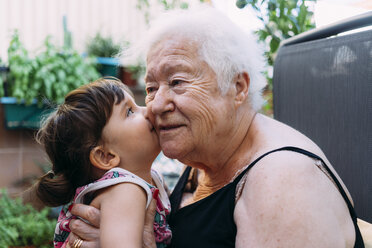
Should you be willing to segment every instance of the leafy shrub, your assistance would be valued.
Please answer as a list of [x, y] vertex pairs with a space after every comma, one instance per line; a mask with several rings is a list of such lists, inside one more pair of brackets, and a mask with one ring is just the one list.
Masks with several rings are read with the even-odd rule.
[[[16, 97], [19, 100], [24, 99], [26, 104], [30, 104], [35, 97], [40, 105], [45, 98], [52, 103], [62, 103], [65, 95], [72, 90], [84, 84], [97, 79], [99, 75], [94, 65], [94, 61], [89, 58], [84, 58], [71, 48], [59, 48], [52, 44], [49, 37], [46, 38], [43, 51], [38, 54], [33, 58], [30, 57], [28, 52], [23, 45], [19, 37], [18, 32], [14, 32], [8, 51], [9, 74], [8, 83], [8, 96]], [[2, 96], [0, 91], [0, 97]]]
[[10, 246], [21, 246], [34, 245], [35, 247], [46, 248], [53, 246], [52, 243], [56, 220], [49, 219], [48, 216], [50, 209], [48, 208], [38, 211], [28, 204], [23, 204], [20, 199], [13, 199], [9, 197], [5, 190], [3, 190], [0, 200], [0, 248], [7, 248]]
[[99, 33], [97, 33], [93, 38], [89, 39], [86, 46], [87, 46], [87, 51], [88, 55], [98, 57], [112, 57], [116, 55], [120, 52], [121, 47], [120, 44], [115, 44], [111, 37], [104, 37]]
[[[243, 9], [247, 4], [251, 6], [257, 17], [263, 25], [263, 27], [256, 31], [260, 40], [266, 44], [266, 50], [265, 55], [269, 66], [272, 67], [281, 41], [311, 29], [315, 27], [312, 10], [308, 6], [312, 2], [316, 2], [316, 0], [236, 0], [236, 7]], [[272, 75], [268, 75], [271, 73], [266, 72], [266, 75], [271, 89], [272, 87]]]

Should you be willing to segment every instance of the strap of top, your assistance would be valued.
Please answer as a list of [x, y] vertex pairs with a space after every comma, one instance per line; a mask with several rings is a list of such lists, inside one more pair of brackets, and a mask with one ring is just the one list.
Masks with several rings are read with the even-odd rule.
[[[240, 175], [236, 177], [233, 183], [237, 184], [246, 173], [248, 171], [258, 162], [263, 158], [272, 153], [280, 151], [291, 151], [303, 154], [312, 158], [320, 160], [336, 185], [345, 201], [347, 204], [349, 210], [352, 217], [356, 219], [356, 215], [353, 207], [346, 193], [336, 177], [323, 160], [323, 159], [316, 155], [310, 152], [297, 147], [288, 146], [284, 147], [270, 151], [262, 155], [252, 162]], [[172, 206], [178, 206], [182, 198], [182, 194], [190, 173], [191, 167], [188, 166], [180, 178], [172, 194], [177, 199], [171, 199]]]
[[[275, 152], [282, 151], [291, 151], [303, 154], [307, 156], [321, 161], [324, 167], [334, 182], [346, 203], [348, 207], [348, 209], [353, 221], [356, 233], [356, 238], [354, 247], [364, 248], [364, 245], [360, 231], [357, 224], [357, 217], [354, 209], [346, 193], [338, 180], [333, 173], [329, 168], [322, 158], [310, 152], [297, 147], [288, 146], [284, 147], [270, 151], [262, 155], [251, 163], [240, 175], [236, 177], [232, 184], [233, 185], [237, 185], [238, 183], [246, 173], [248, 171], [263, 158], [268, 155]], [[184, 189], [188, 179], [192, 167], [187, 167], [178, 182], [174, 189], [170, 198], [171, 204], [172, 206], [176, 206], [178, 207], [181, 201]], [[174, 212], [176, 211], [172, 211], [171, 216]]]
[[185, 187], [187, 183], [188, 178], [191, 170], [191, 166], [187, 166], [185, 170], [179, 179], [169, 198], [171, 205], [172, 209], [171, 214], [171, 216], [176, 212], [179, 207], [182, 200], [183, 192]]
[[[284, 147], [270, 151], [262, 155], [249, 165], [234, 181], [235, 183], [239, 182], [246, 172], [250, 170], [253, 166], [263, 158], [268, 155], [275, 152], [282, 151], [291, 151], [303, 154], [307, 156], [321, 161], [327, 171], [336, 185], [345, 201], [346, 202], [349, 209], [349, 210], [354, 208], [353, 207], [346, 193], [336, 177], [323, 160], [323, 159], [316, 155], [310, 152], [297, 147], [287, 146], [288, 147]], [[356, 218], [355, 212], [351, 211], [350, 213], [353, 218]]]

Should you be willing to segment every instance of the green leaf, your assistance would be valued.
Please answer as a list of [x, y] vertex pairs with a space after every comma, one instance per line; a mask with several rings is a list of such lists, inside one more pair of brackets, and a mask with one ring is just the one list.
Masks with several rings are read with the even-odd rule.
[[259, 30], [256, 32], [259, 38], [259, 40], [264, 41], [265, 41], [268, 36], [270, 35], [267, 31], [267, 30], [262, 29], [260, 30]]
[[0, 74], [0, 97], [3, 97], [4, 95], [4, 83], [2, 78]]
[[21, 246], [33, 245], [37, 247], [48, 245], [50, 247], [56, 223], [56, 219], [49, 219], [48, 216], [50, 209], [46, 208], [39, 212], [29, 205], [24, 205], [19, 198], [15, 199], [11, 199], [7, 194], [5, 190], [2, 190], [0, 201], [0, 247]]
[[271, 11], [276, 11], [276, 3], [271, 1], [268, 3], [268, 10]]
[[236, 2], [236, 6], [241, 9], [243, 8], [248, 4], [246, 0], [237, 0]]
[[274, 37], [273, 37], [270, 42], [270, 53], [273, 54], [277, 51], [278, 47], [279, 47], [280, 41], [278, 38]]
[[189, 8], [189, 4], [187, 2], [183, 2], [180, 4], [180, 8], [183, 9], [188, 9]]
[[[281, 40], [288, 38], [315, 27], [312, 17], [313, 13], [308, 8], [305, 4], [305, 0], [260, 0], [258, 4], [258, 0], [245, 0], [246, 4], [251, 6], [255, 12], [257, 17], [263, 23], [263, 27], [255, 32], [257, 34], [260, 41], [263, 41], [266, 47], [265, 55], [268, 65], [273, 65], [275, 56], [274, 56], [278, 49]], [[267, 76], [269, 84], [269, 88], [272, 88], [271, 82], [272, 82], [271, 78]], [[307, 2], [316, 2], [316, 0], [308, 0]], [[236, 1], [237, 4], [240, 1]]]
[[[31, 59], [20, 40], [18, 33], [15, 32], [9, 45], [8, 52], [8, 60], [10, 69], [8, 79], [8, 91], [10, 96], [17, 97], [18, 100], [25, 99], [27, 104], [31, 103], [33, 98], [37, 97], [39, 106], [42, 105], [41, 96], [47, 97], [50, 102], [54, 102], [59, 101], [68, 92], [83, 84], [87, 83], [92, 79], [100, 78], [94, 64], [89, 60], [83, 59], [76, 51], [71, 48], [60, 48], [54, 45], [51, 38], [47, 37], [44, 42], [44, 48]], [[70, 82], [78, 82], [79, 86], [75, 83], [67, 83]]]

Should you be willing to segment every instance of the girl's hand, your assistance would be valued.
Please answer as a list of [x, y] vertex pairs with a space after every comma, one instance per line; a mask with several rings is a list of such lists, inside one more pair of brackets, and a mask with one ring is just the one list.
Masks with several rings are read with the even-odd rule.
[[97, 209], [91, 206], [80, 204], [74, 204], [73, 208], [71, 209], [71, 213], [76, 216], [80, 217], [90, 222], [89, 224], [79, 219], [75, 219], [71, 221], [69, 226], [71, 230], [69, 237], [69, 246], [72, 247], [75, 240], [79, 238], [83, 240], [83, 242], [79, 248], [99, 248], [100, 244], [99, 236], [100, 230], [99, 231], [100, 221], [100, 211]]

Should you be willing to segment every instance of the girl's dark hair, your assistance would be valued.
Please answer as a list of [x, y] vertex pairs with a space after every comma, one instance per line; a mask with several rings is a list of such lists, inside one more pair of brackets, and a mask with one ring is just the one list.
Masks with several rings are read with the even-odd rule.
[[72, 91], [66, 95], [64, 103], [58, 106], [57, 110], [50, 115], [43, 123], [36, 136], [37, 141], [42, 144], [52, 164], [52, 171], [46, 174], [39, 179], [36, 185], [36, 194], [43, 203], [48, 206], [57, 206], [69, 203], [73, 197], [77, 188], [95, 180], [92, 170], [92, 166], [89, 158], [90, 152], [99, 142], [103, 128], [111, 115], [114, 104], [118, 104], [125, 98], [123, 89], [131, 94], [128, 88], [116, 78], [102, 78]]

